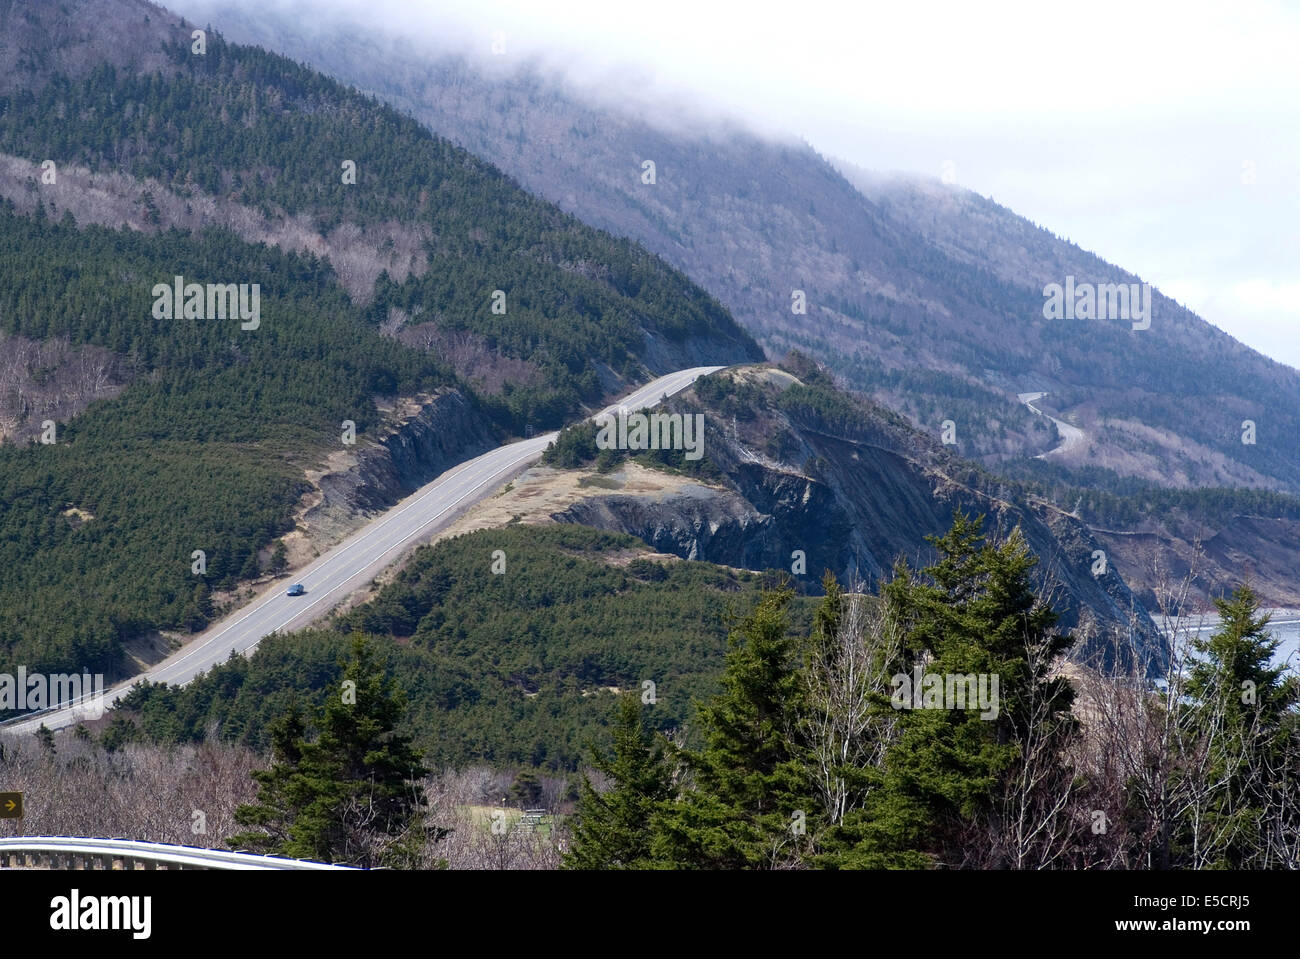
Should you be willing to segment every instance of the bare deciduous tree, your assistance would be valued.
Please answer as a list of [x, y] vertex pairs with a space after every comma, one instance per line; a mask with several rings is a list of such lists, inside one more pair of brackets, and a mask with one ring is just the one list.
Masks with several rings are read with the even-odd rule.
[[867, 795], [858, 777], [851, 776], [851, 771], [879, 767], [894, 737], [896, 714], [880, 708], [881, 699], [888, 699], [892, 676], [901, 651], [901, 629], [881, 603], [872, 601], [862, 590], [860, 583], [852, 582], [844, 593], [836, 592], [840, 609], [838, 628], [821, 640], [806, 671], [807, 707], [796, 732], [811, 745], [814, 768], [814, 787], [822, 803], [828, 825], [835, 825], [864, 804]]

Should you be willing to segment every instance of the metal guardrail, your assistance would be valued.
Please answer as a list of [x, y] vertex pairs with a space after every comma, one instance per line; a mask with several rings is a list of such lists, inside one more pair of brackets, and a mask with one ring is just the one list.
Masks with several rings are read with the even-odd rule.
[[245, 870], [353, 870], [354, 867], [246, 853], [131, 840], [70, 837], [0, 837], [0, 869], [11, 856], [34, 856], [71, 860], [100, 860], [111, 866], [111, 860], [129, 861], [175, 868]]
[[40, 718], [43, 715], [57, 712], [63, 709], [74, 707], [78, 704], [79, 700], [70, 700], [36, 710], [29, 711], [16, 716], [5, 719], [0, 719], [0, 731], [7, 727], [16, 725]]

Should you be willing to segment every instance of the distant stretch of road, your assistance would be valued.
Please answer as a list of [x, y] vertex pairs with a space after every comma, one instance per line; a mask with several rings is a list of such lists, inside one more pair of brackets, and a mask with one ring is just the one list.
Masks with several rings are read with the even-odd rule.
[[1044, 416], [1053, 422], [1056, 426], [1062, 442], [1055, 448], [1035, 457], [1044, 459], [1052, 455], [1070, 452], [1084, 442], [1085, 434], [1081, 429], [1045, 413], [1033, 405], [1035, 401], [1048, 394], [1044, 392], [1018, 393], [1019, 400], [1027, 406], [1029, 410], [1038, 415]]
[[[552, 433], [503, 446], [457, 466], [410, 495], [292, 576], [306, 587], [305, 596], [287, 597], [282, 579], [144, 674], [105, 691], [104, 708], [113, 704], [141, 679], [180, 686], [228, 659], [231, 653], [248, 654], [269, 633], [299, 629], [323, 615], [401, 556], [411, 544], [488, 495], [519, 467], [538, 459], [557, 434]], [[713, 366], [683, 370], [658, 378], [601, 412], [644, 409], [690, 386], [697, 378], [722, 368]], [[42, 724], [53, 730], [84, 720], [84, 710], [59, 707], [0, 728], [7, 732], [35, 732]]]

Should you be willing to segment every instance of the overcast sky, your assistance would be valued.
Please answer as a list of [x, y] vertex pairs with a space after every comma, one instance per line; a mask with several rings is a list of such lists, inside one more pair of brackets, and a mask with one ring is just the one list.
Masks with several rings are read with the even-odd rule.
[[[506, 61], [538, 56], [607, 95], [621, 93], [609, 75], [638, 78], [625, 95], [643, 101], [684, 101], [741, 118], [768, 131], [799, 134], [820, 151], [877, 171], [900, 170], [938, 177], [948, 168], [960, 183], [1133, 272], [1251, 346], [1300, 368], [1300, 5], [1245, 1], [1148, 3], [1095, 0], [1083, 4], [870, 2], [836, 0], [737, 3], [706, 0], [472, 0], [312, 0], [311, 7], [342, 9], [412, 38], [485, 56], [504, 38]], [[189, 16], [210, 0], [162, 1]]]

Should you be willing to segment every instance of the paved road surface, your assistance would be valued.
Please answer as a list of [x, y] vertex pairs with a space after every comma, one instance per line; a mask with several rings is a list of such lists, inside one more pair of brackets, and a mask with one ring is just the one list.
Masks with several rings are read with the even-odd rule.
[[[150, 681], [182, 685], [236, 653], [247, 654], [269, 633], [303, 628], [375, 578], [417, 540], [427, 536], [497, 488], [516, 469], [539, 458], [556, 432], [500, 447], [452, 469], [403, 500], [288, 579], [277, 581], [246, 605], [214, 625], [143, 675]], [[639, 389], [603, 412], [615, 412], [621, 407], [633, 410], [655, 405], [665, 395], [672, 395], [689, 386], [695, 379], [722, 367], [696, 367], [664, 376]], [[5, 732], [35, 732], [42, 723], [53, 730], [86, 718], [85, 712], [74, 708], [55, 709], [3, 727]], [[136, 677], [105, 692], [103, 705], [106, 709], [142, 677]], [[284, 592], [288, 582], [301, 582], [306, 588], [305, 596], [287, 597]]]
[[1044, 416], [1053, 422], [1056, 426], [1062, 442], [1055, 448], [1035, 457], [1045, 459], [1050, 456], [1071, 451], [1083, 443], [1086, 434], [1081, 429], [1045, 413], [1032, 404], [1039, 399], [1048, 394], [1044, 392], [1018, 393], [1019, 400], [1025, 404], [1033, 413]]

